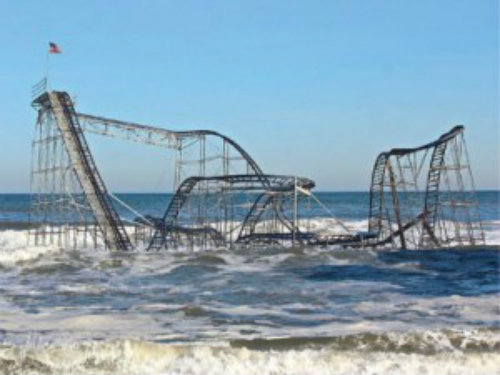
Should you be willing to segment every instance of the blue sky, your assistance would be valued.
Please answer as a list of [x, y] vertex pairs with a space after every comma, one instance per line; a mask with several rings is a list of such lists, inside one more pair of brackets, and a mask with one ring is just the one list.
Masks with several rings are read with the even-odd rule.
[[[30, 87], [43, 76], [48, 41], [58, 42], [64, 53], [51, 59], [51, 78], [54, 89], [66, 90], [77, 97], [78, 109], [83, 112], [180, 129], [212, 128], [231, 136], [246, 148], [267, 172], [304, 175], [316, 180], [319, 190], [367, 190], [373, 161], [379, 152], [392, 147], [412, 146], [427, 142], [458, 123], [464, 124], [478, 188], [490, 189], [499, 187], [499, 150], [498, 1], [469, 1], [188, 1], [0, 1], [0, 43], [2, 47], [0, 62], [0, 192], [23, 192], [29, 190], [30, 144], [36, 114], [30, 107]], [[119, 191], [163, 191], [172, 187], [166, 170], [172, 156], [127, 143], [89, 139], [104, 177], [111, 190]]]

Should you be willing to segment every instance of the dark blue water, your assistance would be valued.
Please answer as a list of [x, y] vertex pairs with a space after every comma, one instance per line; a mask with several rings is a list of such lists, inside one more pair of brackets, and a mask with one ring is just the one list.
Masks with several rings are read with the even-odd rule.
[[[297, 272], [310, 280], [326, 282], [344, 280], [352, 280], [370, 282], [385, 282], [400, 286], [400, 292], [407, 295], [440, 297], [456, 295], [465, 296], [473, 296], [499, 293], [500, 287], [499, 261], [498, 250], [485, 249], [475, 251], [451, 250], [419, 251], [415, 250], [403, 251], [379, 252], [376, 264], [336, 265], [321, 265], [312, 269], [298, 269]], [[412, 268], [390, 268], [401, 264], [411, 264]], [[386, 264], [389, 268], [380, 268], [380, 264]]]
[[[344, 220], [361, 220], [368, 218], [369, 208], [369, 193], [365, 192], [319, 192], [315, 194], [335, 215]], [[142, 214], [160, 217], [165, 211], [173, 194], [135, 194], [115, 194], [118, 198], [126, 203]], [[28, 222], [28, 217], [30, 196], [27, 194], [0, 194], [0, 222]], [[500, 192], [496, 191], [479, 191], [477, 195], [480, 205], [481, 216], [483, 220], [500, 220]], [[327, 217], [328, 213], [320, 207], [313, 205], [312, 209], [309, 215], [317, 217]], [[121, 216], [131, 219], [135, 217], [134, 215], [118, 204], [115, 205]]]

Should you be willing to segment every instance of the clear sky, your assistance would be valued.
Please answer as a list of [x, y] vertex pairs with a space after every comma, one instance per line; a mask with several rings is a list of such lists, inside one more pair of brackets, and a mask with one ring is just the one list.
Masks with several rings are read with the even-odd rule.
[[[78, 108], [82, 112], [179, 129], [212, 128], [233, 137], [250, 152], [266, 172], [304, 175], [317, 181], [317, 190], [367, 190], [373, 161], [379, 152], [392, 147], [414, 146], [431, 140], [458, 123], [466, 125], [466, 136], [478, 187], [498, 189], [499, 183], [499, 59], [498, 0], [351, 1], [256, 1], [93, 1], [12, 1], [0, 0], [0, 192], [26, 192], [29, 188], [30, 145], [36, 114], [30, 106], [30, 87], [43, 76], [48, 41], [55, 41], [64, 52], [51, 58], [52, 86], [76, 96]], [[172, 155], [127, 143], [91, 138], [90, 143], [107, 184], [114, 191], [161, 191], [171, 188], [169, 173]]]

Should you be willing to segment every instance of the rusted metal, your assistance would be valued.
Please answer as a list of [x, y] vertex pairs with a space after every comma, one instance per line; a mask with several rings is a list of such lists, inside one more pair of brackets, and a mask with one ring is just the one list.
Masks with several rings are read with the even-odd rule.
[[[76, 112], [70, 96], [64, 92], [43, 92], [32, 103], [38, 112], [35, 135], [32, 146], [31, 200], [30, 221], [35, 224], [32, 233], [36, 244], [54, 243], [66, 247], [96, 246], [102, 244], [110, 249], [125, 250], [142, 247], [152, 251], [182, 247], [228, 247], [273, 244], [282, 246], [325, 245], [371, 248], [421, 248], [480, 245], [485, 242], [462, 126], [455, 127], [433, 142], [414, 148], [397, 148], [380, 154], [374, 163], [370, 188], [369, 232], [356, 233], [331, 212], [311, 191], [316, 184], [311, 180], [294, 176], [266, 174], [245, 149], [228, 136], [209, 130], [175, 131], [157, 127]], [[174, 194], [162, 217], [147, 216], [119, 199], [107, 190], [86, 140], [85, 133], [97, 134], [162, 148], [175, 153]], [[326, 231], [311, 230], [311, 201], [326, 210], [333, 218]], [[119, 216], [115, 204], [119, 204], [137, 216], [132, 222]], [[40, 84], [33, 90], [37, 94], [44, 86]]]
[[[369, 244], [374, 247], [421, 248], [480, 245], [485, 243], [473, 178], [468, 157], [464, 135], [465, 126], [456, 126], [433, 142], [414, 148], [397, 148], [382, 153], [378, 156], [374, 165], [370, 190], [370, 203], [369, 230], [376, 239]], [[392, 202], [387, 199], [388, 195], [392, 196]]]

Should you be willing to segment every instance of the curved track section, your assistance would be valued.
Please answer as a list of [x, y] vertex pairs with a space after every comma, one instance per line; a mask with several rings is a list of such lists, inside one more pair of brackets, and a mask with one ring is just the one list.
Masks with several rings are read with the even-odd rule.
[[[224, 190], [224, 194], [231, 192], [237, 194], [258, 194], [256, 200], [253, 204], [242, 225], [242, 228], [246, 227], [252, 221], [252, 227], [256, 224], [250, 218], [254, 218], [255, 207], [260, 206], [258, 203], [263, 198], [267, 203], [269, 200], [266, 196], [283, 194], [293, 192], [296, 182], [299, 187], [306, 189], [312, 189], [315, 185], [313, 181], [305, 178], [295, 178], [294, 176], [272, 175], [250, 175], [234, 175], [202, 177], [196, 176], [188, 178], [181, 184], [172, 198], [162, 218], [156, 225], [156, 230], [148, 247], [148, 250], [156, 250], [167, 247], [173, 242], [175, 242], [175, 233], [179, 231], [179, 228], [187, 228], [178, 224], [180, 214], [186, 202], [195, 194], [199, 194], [197, 187], [202, 184], [207, 187], [212, 195], [214, 191]], [[286, 228], [294, 227], [292, 223], [287, 222], [283, 215], [279, 215], [279, 219]], [[265, 186], [262, 185], [263, 178], [267, 182]], [[226, 236], [226, 241], [230, 243], [231, 239]], [[229, 208], [233, 209], [234, 205], [231, 203]], [[263, 207], [268, 207], [266, 202]], [[257, 215], [257, 221], [261, 216]], [[223, 207], [224, 210], [229, 207]]]
[[[129, 140], [141, 143], [178, 150], [182, 148], [183, 141], [195, 141], [207, 137], [214, 137], [229, 145], [234, 148], [242, 159], [248, 164], [249, 172], [260, 176], [264, 176], [264, 173], [258, 164], [244, 148], [231, 138], [218, 132], [210, 130], [202, 130], [178, 131], [170, 130], [159, 127], [118, 120], [104, 117], [78, 113], [77, 115], [79, 119], [84, 125], [84, 131], [91, 133]], [[268, 183], [265, 177], [261, 177], [260, 181], [268, 186]]]
[[[441, 135], [437, 140], [415, 148], [394, 148], [377, 156], [372, 172], [370, 192], [369, 232], [375, 239], [374, 246], [418, 247], [423, 248], [451, 244], [453, 240], [445, 225], [454, 225], [455, 239], [460, 243], [474, 243], [472, 235], [465, 235], [463, 230], [457, 226], [469, 216], [469, 211], [457, 216], [457, 211], [465, 206], [461, 194], [469, 193], [462, 182], [467, 176], [467, 169], [470, 175], [468, 159], [464, 159], [465, 144], [463, 137], [464, 127], [460, 125]], [[451, 173], [458, 184], [453, 185], [450, 177]], [[446, 185], [448, 190], [443, 193], [442, 184]], [[445, 213], [447, 204], [452, 208]], [[473, 183], [469, 189], [474, 194]], [[441, 224], [446, 221], [450, 223]], [[446, 239], [442, 240], [443, 235]]]

